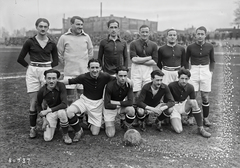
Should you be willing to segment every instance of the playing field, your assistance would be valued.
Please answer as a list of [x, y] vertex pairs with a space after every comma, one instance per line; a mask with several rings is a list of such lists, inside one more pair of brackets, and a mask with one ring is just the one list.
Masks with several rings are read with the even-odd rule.
[[[184, 131], [180, 135], [173, 132], [170, 126], [164, 126], [164, 131], [161, 133], [155, 130], [155, 126], [147, 127], [147, 132], [140, 132], [144, 141], [140, 146], [134, 147], [127, 147], [123, 145], [122, 140], [124, 132], [120, 127], [118, 122], [116, 122], [116, 128], [117, 132], [115, 138], [107, 138], [103, 129], [98, 136], [92, 136], [88, 130], [84, 130], [85, 134], [82, 140], [78, 143], [70, 145], [63, 144], [60, 131], [57, 131], [55, 136], [52, 142], [44, 142], [42, 137], [41, 124], [41, 119], [38, 120], [38, 124], [39, 136], [33, 140], [28, 138], [29, 127], [28, 112], [29, 99], [26, 93], [25, 79], [24, 77], [26, 69], [16, 62], [20, 48], [0, 48], [0, 134], [0, 167], [29, 167], [33, 168], [38, 167], [47, 167], [51, 168], [56, 167], [70, 168], [81, 167], [115, 167], [132, 168], [181, 167], [185, 168], [200, 167], [204, 168], [211, 167], [215, 168], [222, 167], [240, 167], [239, 159], [240, 157], [240, 143], [239, 134], [240, 118], [239, 114], [240, 110], [240, 85], [240, 57], [239, 48], [232, 48], [228, 46], [215, 48], [215, 53], [216, 64], [213, 77], [212, 91], [210, 95], [210, 102], [211, 106], [210, 119], [213, 123], [212, 127], [206, 128], [213, 136], [208, 139], [202, 137], [197, 134], [197, 126], [184, 126]], [[97, 51], [95, 51], [93, 56], [97, 57]], [[56, 67], [61, 70], [62, 66]], [[74, 135], [70, 133], [71, 138]]]

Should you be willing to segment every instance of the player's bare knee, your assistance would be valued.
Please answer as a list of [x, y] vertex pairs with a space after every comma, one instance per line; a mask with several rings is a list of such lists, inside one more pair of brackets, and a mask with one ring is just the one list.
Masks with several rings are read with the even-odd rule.
[[206, 92], [202, 92], [201, 96], [203, 104], [204, 103], [208, 103], [209, 101], [209, 94]]
[[66, 110], [67, 117], [71, 119], [72, 118], [74, 117], [77, 112], [77, 107], [73, 105], [69, 106]]
[[92, 135], [96, 136], [97, 135], [98, 135], [100, 131], [100, 127], [99, 127], [92, 125], [91, 128]]
[[111, 138], [112, 137], [114, 137], [115, 133], [115, 129], [112, 127], [106, 127], [106, 130], [105, 131], [107, 136]]
[[141, 108], [138, 108], [137, 112], [138, 114], [138, 116], [144, 116], [145, 112], [145, 110]]
[[127, 107], [126, 110], [127, 115], [131, 116], [135, 116], [135, 109], [132, 107]]
[[181, 128], [177, 128], [179, 127], [175, 128], [174, 127], [175, 132], [179, 134], [184, 130]]
[[61, 121], [65, 121], [66, 123], [67, 119], [67, 115], [65, 110], [63, 108], [62, 110], [58, 110], [58, 111], [57, 115], [58, 113], [58, 117]]
[[44, 134], [44, 141], [48, 142], [52, 140], [53, 138], [54, 137], [49, 134]]

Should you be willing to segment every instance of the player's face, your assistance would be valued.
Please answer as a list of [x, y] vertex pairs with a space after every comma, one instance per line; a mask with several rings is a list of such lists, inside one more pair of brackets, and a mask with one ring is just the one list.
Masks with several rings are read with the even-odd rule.
[[206, 35], [205, 31], [203, 30], [199, 30], [199, 28], [196, 32], [196, 37], [197, 41], [201, 43], [205, 41]]
[[46, 35], [49, 28], [49, 26], [45, 21], [44, 23], [43, 21], [39, 23], [37, 27], [36, 25], [36, 28], [38, 32], [38, 34], [43, 36]]
[[88, 69], [90, 73], [91, 77], [96, 78], [98, 77], [101, 69], [100, 64], [97, 62], [91, 62], [88, 68]]
[[71, 29], [74, 34], [76, 34], [76, 35], [81, 33], [83, 28], [83, 22], [81, 20], [77, 19], [76, 18], [73, 24], [71, 24]]
[[110, 36], [115, 37], [118, 35], [119, 31], [118, 23], [116, 22], [112, 23], [110, 23], [108, 30]]
[[164, 76], [161, 76], [155, 75], [153, 79], [152, 77], [152, 84], [155, 89], [161, 88], [160, 87], [162, 83], [163, 77]]
[[185, 85], [186, 87], [187, 82], [188, 84], [189, 78], [187, 75], [183, 74], [179, 77], [179, 85], [184, 87]]
[[149, 28], [147, 27], [143, 27], [145, 28], [141, 28], [139, 32], [140, 38], [143, 40], [147, 40], [149, 37], [150, 33], [149, 32]]
[[116, 76], [117, 80], [120, 85], [124, 85], [126, 83], [127, 77], [128, 72], [126, 71], [119, 71], [117, 75]]
[[168, 32], [167, 37], [167, 42], [170, 44], [175, 44], [177, 40], [177, 32], [174, 30], [172, 30]]
[[45, 78], [47, 86], [47, 88], [53, 90], [51, 89], [55, 88], [56, 85], [58, 80], [57, 78], [57, 74], [55, 73], [47, 73], [46, 77]]

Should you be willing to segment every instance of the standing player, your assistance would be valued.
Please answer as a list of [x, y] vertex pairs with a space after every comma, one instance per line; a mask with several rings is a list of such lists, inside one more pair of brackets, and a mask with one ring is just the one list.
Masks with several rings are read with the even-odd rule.
[[[202, 103], [203, 115], [204, 119], [203, 119], [205, 127], [206, 126], [210, 126], [212, 125], [208, 119], [209, 111], [209, 94], [211, 91], [211, 84], [215, 61], [214, 56], [214, 49], [212, 45], [212, 44], [206, 42], [205, 40], [207, 31], [205, 27], [202, 26], [196, 29], [196, 42], [192, 44], [187, 47], [186, 58], [188, 64], [190, 59], [191, 65], [190, 71], [192, 75], [190, 82], [193, 84], [196, 94], [200, 89], [201, 93]], [[187, 63], [187, 68], [189, 68], [189, 66]]]
[[203, 129], [203, 121], [201, 113], [201, 111], [195, 98], [195, 94], [193, 85], [189, 84], [188, 81], [190, 78], [191, 74], [189, 70], [185, 69], [180, 69], [178, 72], [178, 76], [179, 80], [173, 82], [168, 85], [171, 92], [174, 98], [175, 102], [175, 106], [173, 107], [173, 111], [170, 117], [170, 120], [174, 130], [178, 133], [181, 133], [183, 129], [182, 126], [181, 119], [181, 115], [187, 115], [188, 111], [189, 113], [192, 108], [192, 113], [197, 123], [199, 133], [204, 137], [208, 138], [212, 135]]
[[116, 80], [111, 81], [107, 84], [105, 89], [104, 104], [104, 108], [103, 112], [105, 124], [105, 131], [107, 136], [112, 138], [115, 134], [115, 125], [114, 123], [116, 115], [119, 114], [121, 117], [120, 122], [121, 120], [121, 127], [124, 128], [130, 128], [133, 121], [135, 117], [135, 111], [132, 105], [133, 105], [133, 92], [132, 87], [126, 84], [127, 76], [128, 72], [128, 68], [124, 67], [125, 66], [121, 66], [116, 69]]
[[184, 47], [181, 46], [177, 44], [177, 31], [174, 29], [169, 29], [167, 32], [167, 44], [166, 44], [158, 49], [158, 62], [157, 66], [161, 69], [164, 74], [163, 79], [163, 83], [165, 83], [167, 85], [172, 82], [178, 80], [178, 75], [177, 73], [180, 68], [186, 66], [186, 60], [185, 51]]
[[[68, 132], [68, 120], [67, 115], [65, 110], [67, 107], [67, 95], [66, 88], [64, 84], [57, 81], [60, 76], [60, 72], [56, 70], [52, 69], [48, 70], [47, 69], [44, 73], [46, 81], [46, 83], [39, 91], [37, 97], [37, 107], [39, 114], [43, 119], [43, 125], [42, 127], [44, 131], [44, 140], [47, 141], [51, 141], [54, 135], [58, 119], [60, 119], [60, 125], [62, 129], [63, 133], [63, 139], [64, 143], [68, 144], [72, 144], [72, 139], [69, 137]], [[42, 106], [42, 102], [45, 101], [47, 105], [47, 109], [43, 109]]]
[[118, 66], [124, 66], [128, 67], [128, 60], [127, 45], [126, 41], [120, 38], [119, 35], [119, 23], [118, 21], [113, 19], [114, 20], [111, 20], [107, 23], [108, 29], [109, 34], [107, 38], [102, 40], [100, 43], [98, 55], [98, 59], [102, 65], [102, 67], [103, 71], [109, 73], [110, 75], [114, 75]]
[[[173, 110], [174, 109], [170, 108], [174, 106], [174, 101], [170, 91], [167, 85], [163, 83], [162, 82], [164, 74], [161, 70], [154, 70], [151, 74], [151, 76], [152, 82], [145, 84], [142, 89], [137, 102], [137, 106], [139, 107], [137, 111], [137, 116], [141, 123], [140, 127], [142, 131], [146, 131], [145, 124], [145, 117], [150, 113], [155, 113], [159, 115], [155, 122], [157, 125], [157, 129], [162, 132], [161, 124], [162, 118], [166, 118], [163, 116], [169, 116]], [[164, 102], [166, 103], [161, 103], [161, 100], [164, 96]]]
[[[143, 25], [139, 28], [139, 32], [140, 38], [134, 41], [130, 44], [130, 57], [132, 61], [131, 70], [131, 80], [132, 80], [134, 84], [133, 88], [134, 96], [134, 104], [136, 103], [136, 99], [139, 95], [140, 91], [145, 84], [151, 82], [151, 78], [150, 74], [153, 70], [153, 66], [157, 65], [157, 58], [158, 60], [157, 51], [157, 44], [152, 41], [149, 40], [150, 30], [149, 26], [145, 25]], [[148, 115], [146, 121], [147, 125], [151, 125], [151, 124], [148, 119]]]
[[[64, 34], [60, 37], [57, 46], [58, 50], [59, 58], [61, 62], [64, 66], [64, 79], [67, 79], [76, 77], [81, 74], [88, 72], [87, 64], [89, 60], [93, 57], [93, 47], [92, 42], [88, 34], [87, 34], [83, 31], [83, 27], [84, 21], [81, 17], [77, 16], [73, 16], [70, 21], [71, 25], [71, 28]], [[83, 89], [82, 85], [66, 85], [68, 97], [69, 100], [68, 105], [70, 105], [74, 99], [73, 97], [74, 95], [74, 91], [76, 88], [79, 95], [78, 96], [82, 95]]]
[[[180, 45], [177, 44], [177, 31], [174, 29], [169, 29], [167, 32], [167, 44], [164, 45], [158, 49], [158, 62], [157, 66], [161, 69], [164, 74], [163, 79], [163, 83], [165, 83], [167, 85], [172, 82], [178, 80], [178, 71], [181, 67], [185, 67], [186, 69], [186, 61], [185, 48]], [[190, 117], [188, 121], [191, 126], [193, 123], [193, 117]], [[163, 121], [167, 122], [169, 121], [165, 120]]]
[[[29, 94], [30, 100], [30, 108], [29, 112], [30, 124], [30, 135], [29, 133], [30, 138], [35, 138], [37, 134], [36, 129], [37, 112], [36, 109], [37, 94], [42, 85], [45, 83], [44, 75], [43, 74], [45, 70], [51, 69], [51, 67], [54, 67], [58, 65], [58, 56], [56, 44], [47, 36], [47, 32], [49, 28], [49, 22], [47, 19], [43, 18], [38, 18], [35, 24], [37, 31], [37, 35], [28, 39], [24, 44], [17, 61], [19, 63], [23, 66], [27, 68], [26, 77], [27, 93]], [[25, 58], [28, 53], [30, 57], [30, 63], [28, 64], [25, 60]]]

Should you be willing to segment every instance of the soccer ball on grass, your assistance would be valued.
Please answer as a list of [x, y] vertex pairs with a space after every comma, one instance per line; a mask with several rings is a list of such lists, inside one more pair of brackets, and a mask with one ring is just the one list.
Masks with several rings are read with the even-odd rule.
[[123, 141], [126, 146], [135, 146], [139, 145], [142, 141], [142, 139], [140, 133], [136, 130], [134, 129], [130, 129], [125, 132]]

